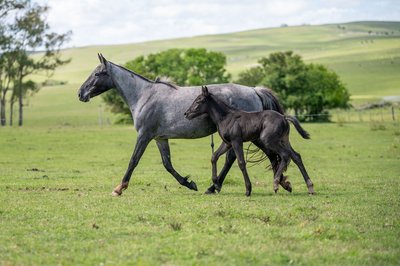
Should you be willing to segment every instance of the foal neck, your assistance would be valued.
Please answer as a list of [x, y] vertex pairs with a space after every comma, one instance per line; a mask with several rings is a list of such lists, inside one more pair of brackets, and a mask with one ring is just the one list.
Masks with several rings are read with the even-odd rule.
[[220, 100], [211, 94], [210, 97], [207, 97], [207, 103], [209, 111], [209, 114], [214, 123], [217, 124], [224, 120], [225, 118], [233, 109], [232, 109]]

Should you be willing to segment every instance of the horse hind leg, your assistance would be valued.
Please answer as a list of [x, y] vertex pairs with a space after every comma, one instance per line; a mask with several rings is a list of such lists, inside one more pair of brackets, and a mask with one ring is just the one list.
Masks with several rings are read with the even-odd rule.
[[[270, 161], [271, 165], [271, 168], [275, 178], [275, 175], [279, 167], [280, 162], [280, 158], [278, 154], [267, 147], [266, 147], [262, 141], [258, 140], [252, 142], [265, 153]], [[289, 192], [292, 192], [292, 187], [291, 183], [287, 180], [288, 176], [284, 176], [283, 173], [280, 176], [280, 184], [283, 188]]]
[[309, 195], [314, 195], [313, 184], [310, 178], [309, 177], [307, 172], [303, 164], [301, 157], [301, 155], [295, 151], [294, 150], [291, 146], [290, 148], [291, 154], [292, 161], [293, 160], [300, 170], [302, 174], [306, 184], [308, 188], [308, 191]]
[[188, 182], [188, 180], [189, 176], [183, 177], [176, 172], [172, 165], [171, 160], [170, 150], [168, 142], [168, 140], [156, 140], [156, 143], [160, 153], [164, 167], [170, 174], [174, 176], [177, 181], [182, 185], [185, 186], [190, 189], [193, 190], [198, 191], [197, 186], [195, 182], [194, 181]]
[[271, 146], [272, 151], [273, 150], [280, 156], [281, 160], [279, 164], [279, 166], [274, 176], [273, 188], [275, 192], [276, 194], [279, 188], [279, 184], [281, 183], [281, 178], [282, 174], [287, 167], [287, 166], [290, 161], [290, 157], [291, 155], [290, 150], [280, 143], [276, 143], [278, 144]]

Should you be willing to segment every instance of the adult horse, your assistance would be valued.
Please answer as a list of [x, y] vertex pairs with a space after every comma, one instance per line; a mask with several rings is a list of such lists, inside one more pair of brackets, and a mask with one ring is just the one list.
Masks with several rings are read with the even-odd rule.
[[[179, 87], [171, 83], [163, 82], [158, 79], [152, 81], [134, 72], [106, 60], [102, 55], [98, 54], [99, 59], [101, 64], [97, 66], [78, 91], [79, 100], [86, 102], [110, 89], [116, 89], [131, 111], [135, 128], [138, 134], [134, 151], [125, 174], [121, 182], [112, 192], [113, 196], [121, 195], [123, 190], [127, 189], [133, 171], [151, 140], [155, 140], [162, 158], [163, 164], [167, 171], [172, 174], [181, 185], [197, 191], [195, 181], [188, 182], [188, 177], [183, 177], [175, 171], [171, 163], [170, 149], [167, 139], [192, 139], [204, 137], [216, 132], [216, 126], [208, 116], [201, 116], [190, 121], [184, 118], [184, 112], [201, 91], [201, 87]], [[283, 114], [283, 110], [277, 99], [270, 90], [262, 87], [253, 88], [234, 84], [219, 84], [215, 85], [208, 85], [209, 90], [227, 104], [237, 109], [248, 111], [275, 110]], [[226, 175], [236, 158], [235, 152], [231, 150], [227, 154], [225, 164], [218, 178], [221, 186]], [[268, 155], [273, 167], [274, 172], [277, 159], [277, 154], [271, 151]], [[216, 187], [212, 185], [205, 193], [214, 193]]]

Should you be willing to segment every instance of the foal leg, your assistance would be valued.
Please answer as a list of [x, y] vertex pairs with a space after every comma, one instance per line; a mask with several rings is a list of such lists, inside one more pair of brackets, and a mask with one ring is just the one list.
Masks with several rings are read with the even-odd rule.
[[277, 170], [274, 177], [274, 181], [273, 188], [275, 192], [276, 194], [279, 188], [279, 185], [281, 181], [281, 176], [288, 163], [289, 163], [291, 154], [289, 149], [285, 147], [280, 143], [276, 143], [275, 147], [271, 147], [271, 149], [275, 150], [281, 158], [281, 161]]
[[160, 140], [156, 140], [156, 143], [158, 148], [161, 155], [162, 161], [165, 168], [169, 173], [173, 175], [178, 182], [182, 185], [188, 187], [189, 189], [197, 191], [197, 187], [195, 183], [196, 182], [191, 181], [189, 184], [188, 180], [189, 176], [183, 177], [176, 172], [172, 165], [171, 161], [170, 148], [167, 139], [158, 139]]
[[250, 196], [251, 195], [252, 187], [247, 171], [246, 167], [246, 163], [244, 158], [243, 147], [243, 142], [240, 138], [240, 140], [231, 141], [233, 142], [231, 144], [235, 152], [240, 170], [241, 170], [244, 178], [246, 189], [246, 196]]
[[151, 140], [153, 138], [149, 137], [146, 137], [139, 133], [138, 137], [137, 138], [136, 143], [133, 154], [129, 163], [128, 168], [120, 184], [113, 191], [111, 195], [114, 196], [118, 196], [122, 194], [122, 190], [124, 190], [128, 188], [129, 182], [130, 179], [133, 171], [137, 165], [147, 146]]
[[[273, 171], [274, 177], [276, 173], [278, 168], [279, 167], [277, 158], [278, 154], [267, 147], [265, 146], [263, 142], [259, 140], [256, 140], [252, 142], [265, 153], [269, 159], [271, 163], [271, 167]], [[286, 190], [290, 192], [292, 192], [292, 188], [291, 183], [287, 180], [287, 176], [284, 176], [282, 173], [280, 176], [280, 185]]]
[[[236, 155], [233, 149], [230, 149], [226, 154], [225, 164], [224, 165], [218, 177], [218, 184], [220, 188], [221, 188], [225, 178], [231, 167], [236, 159]], [[216, 188], [214, 184], [210, 187], [209, 187], [205, 193], [206, 194], [211, 194], [215, 193], [215, 190]]]
[[309, 195], [313, 195], [314, 193], [313, 188], [313, 184], [310, 178], [309, 177], [307, 172], [303, 164], [301, 157], [302, 156], [298, 153], [290, 146], [291, 156], [292, 160], [293, 160], [300, 170], [302, 174], [306, 184], [308, 188], [308, 191]]
[[212, 180], [215, 188], [219, 193], [221, 189], [220, 183], [218, 179], [217, 172], [217, 162], [220, 156], [227, 152], [227, 151], [231, 149], [232, 146], [230, 144], [223, 142], [220, 146], [213, 154], [211, 159], [212, 167]]

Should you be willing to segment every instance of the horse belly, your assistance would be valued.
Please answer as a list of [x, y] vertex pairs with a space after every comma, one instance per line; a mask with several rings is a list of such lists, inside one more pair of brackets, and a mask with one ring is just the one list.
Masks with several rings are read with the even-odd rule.
[[192, 120], [187, 120], [187, 119], [169, 124], [168, 126], [160, 126], [156, 138], [165, 139], [193, 139], [205, 137], [218, 131], [215, 125], [209, 117], [199, 117]]

